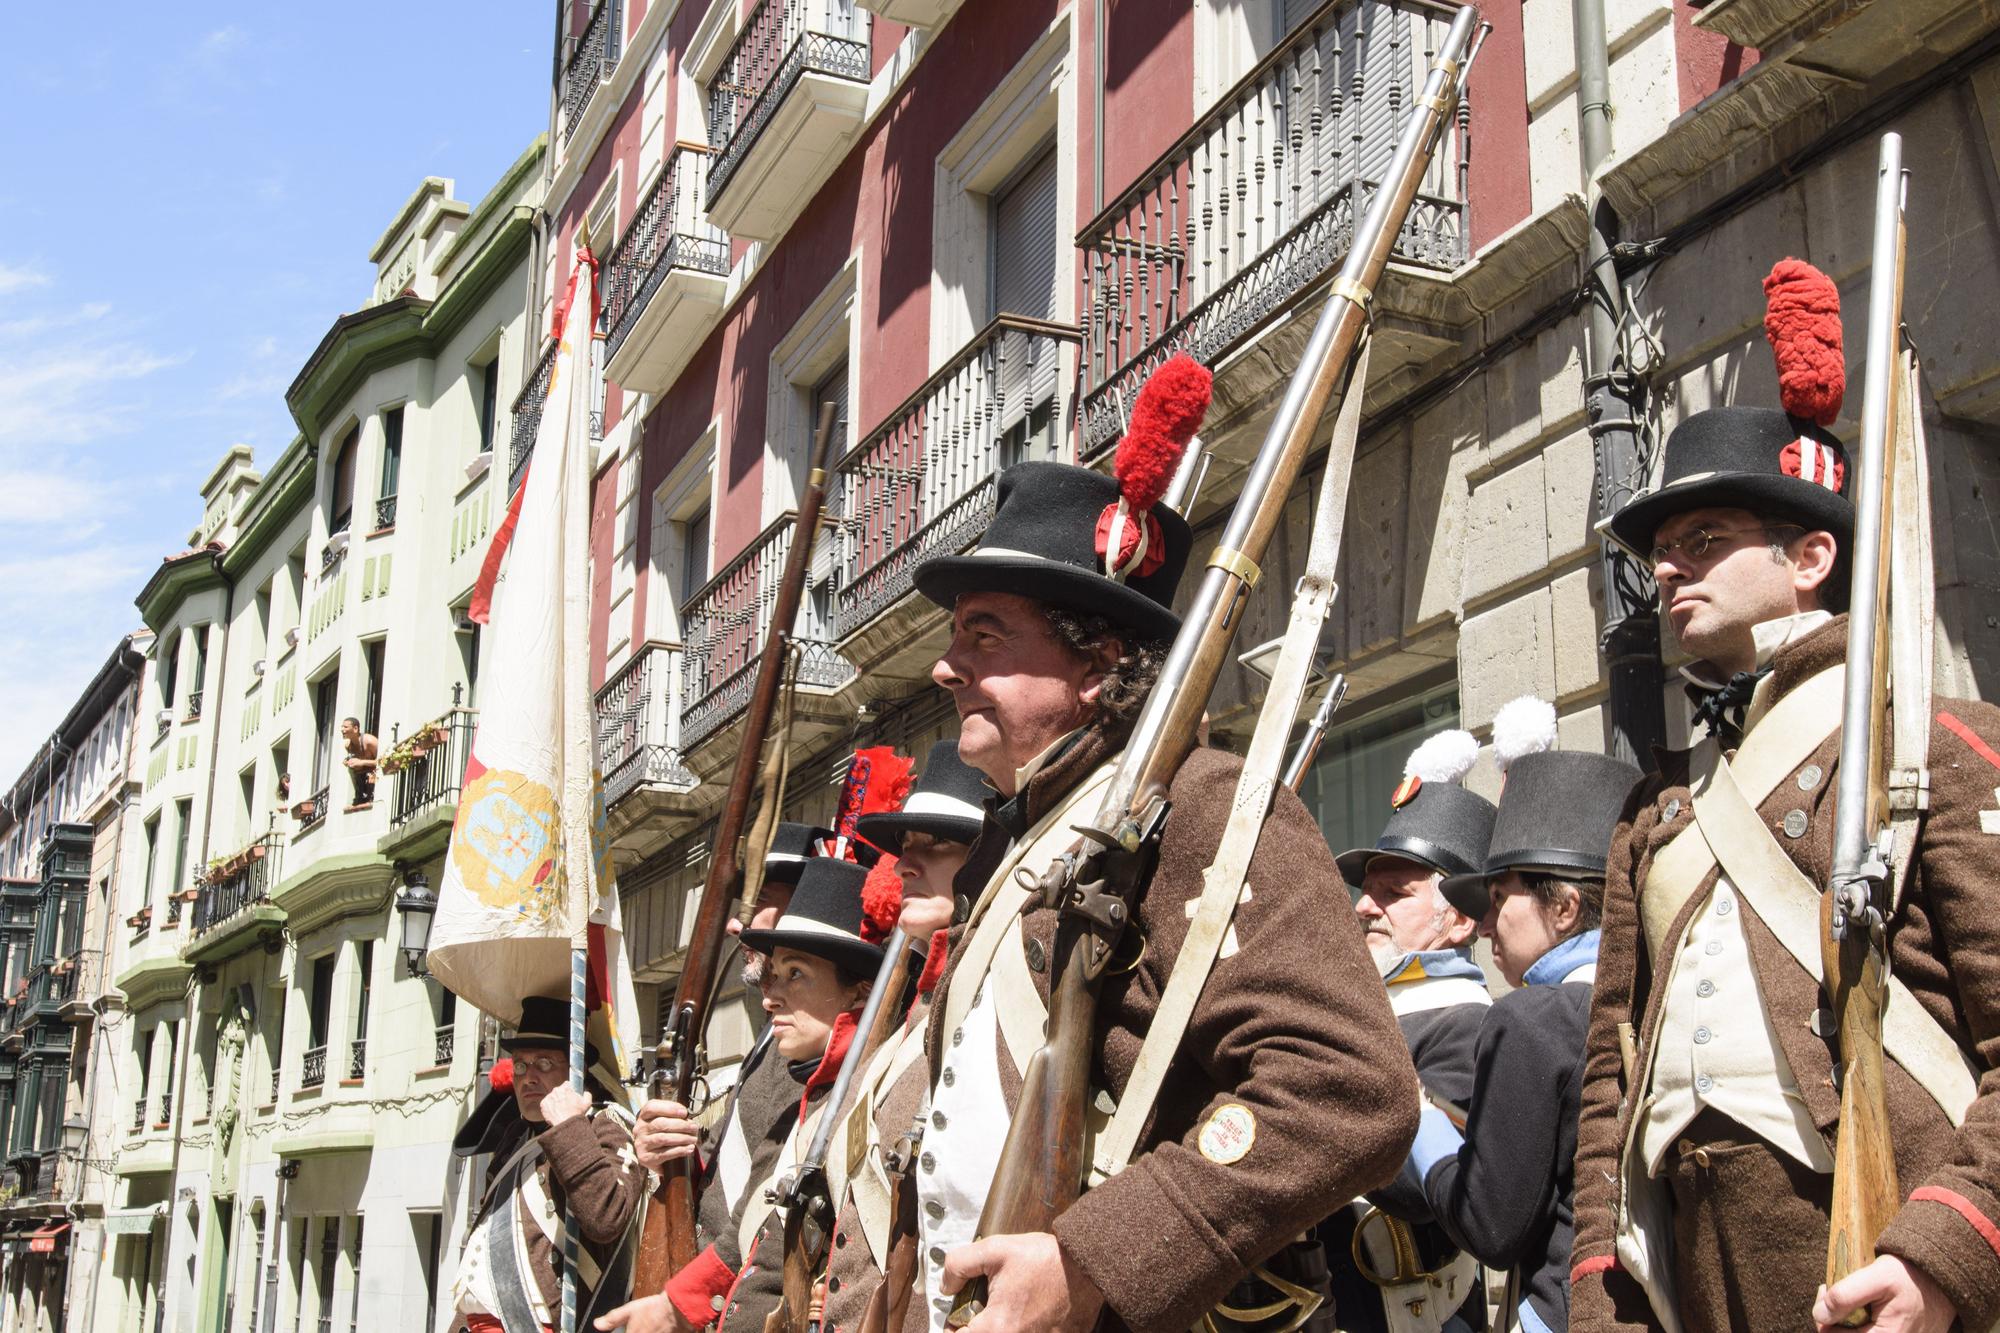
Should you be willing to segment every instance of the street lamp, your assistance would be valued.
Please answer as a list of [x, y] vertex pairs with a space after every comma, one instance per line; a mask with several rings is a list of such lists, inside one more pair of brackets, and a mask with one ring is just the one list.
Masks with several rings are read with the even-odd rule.
[[395, 900], [400, 913], [401, 946], [410, 977], [427, 976], [428, 972], [425, 962], [437, 898], [429, 887], [427, 879], [420, 869], [411, 868], [405, 871], [403, 886]]
[[63, 1144], [66, 1154], [75, 1159], [81, 1160], [88, 1146], [89, 1122], [80, 1115], [73, 1115], [63, 1122]]

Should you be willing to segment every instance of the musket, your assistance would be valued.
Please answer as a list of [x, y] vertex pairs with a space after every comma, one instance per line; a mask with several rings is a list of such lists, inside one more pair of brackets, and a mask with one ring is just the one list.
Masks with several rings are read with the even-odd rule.
[[[741, 894], [744, 876], [741, 847], [761, 758], [785, 667], [788, 643], [798, 612], [822, 511], [836, 406], [828, 402], [820, 413], [808, 476], [757, 666], [743, 733], [711, 851], [711, 860], [661, 1048], [661, 1063], [652, 1080], [651, 1095], [690, 1105], [705, 1064], [705, 1035], [715, 977], [724, 945], [729, 914]], [[695, 1194], [690, 1157], [666, 1164], [660, 1185], [646, 1212], [633, 1270], [634, 1294], [657, 1295], [671, 1276], [696, 1257]]]
[[811, 1314], [814, 1287], [825, 1270], [836, 1211], [825, 1168], [832, 1136], [858, 1072], [866, 1067], [899, 1018], [910, 973], [907, 963], [908, 938], [899, 926], [889, 935], [874, 984], [857, 1022], [855, 1046], [843, 1061], [801, 1163], [772, 1193], [772, 1203], [784, 1210], [783, 1255], [784, 1298], [767, 1319], [765, 1333], [805, 1333], [819, 1322]]
[[[1890, 465], [1891, 432], [1898, 417], [1899, 339], [1905, 242], [1901, 139], [1891, 132], [1880, 141], [1861, 439], [1853, 473], [1856, 518], [1831, 880], [1821, 904], [1823, 984], [1838, 1028], [1840, 1106], [1826, 1270], [1829, 1285], [1874, 1261], [1874, 1244], [1900, 1203], [1887, 1107], [1882, 1024], [1888, 960], [1886, 926], [1893, 906], [1891, 860], [1912, 855], [1914, 848], [1889, 846], [1890, 809], [1887, 735], [1891, 622], [1888, 614], [1894, 469]], [[1842, 1322], [1857, 1327], [1870, 1321], [1870, 1312], [1862, 1307]]]
[[[1477, 11], [1469, 4], [1458, 12], [1414, 104], [1385, 177], [1356, 228], [1353, 242], [1241, 491], [1185, 618], [1092, 818], [1077, 827], [1083, 841], [1040, 877], [1038, 902], [1061, 912], [1050, 970], [1051, 989], [1045, 1044], [1026, 1063], [1019, 1100], [977, 1230], [980, 1236], [1045, 1232], [1082, 1191], [1087, 1166], [1086, 1127], [1099, 979], [1118, 952], [1167, 815], [1169, 783], [1195, 745], [1198, 728], [1268, 548], [1334, 391], [1363, 392], [1349, 374], [1368, 321], [1369, 306], [1436, 146], [1455, 109], [1463, 68], [1472, 57]], [[962, 1326], [985, 1304], [985, 1283], [977, 1278], [960, 1291], [950, 1322]]]
[[1344, 699], [1348, 686], [1347, 677], [1337, 672], [1327, 683], [1321, 699], [1290, 759], [1281, 780], [1286, 788], [1296, 793], [1303, 778], [1316, 757], [1329, 726], [1331, 717]]
[[904, 1137], [885, 1156], [894, 1208], [881, 1281], [872, 1291], [860, 1324], [860, 1333], [889, 1333], [904, 1326], [908, 1304], [918, 1279], [917, 1192], [912, 1176], [927, 1124], [921, 1111]]

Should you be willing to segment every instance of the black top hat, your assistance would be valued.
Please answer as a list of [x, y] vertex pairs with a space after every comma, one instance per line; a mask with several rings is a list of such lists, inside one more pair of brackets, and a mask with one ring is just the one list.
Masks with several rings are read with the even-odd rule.
[[[820, 826], [788, 821], [776, 825], [771, 845], [765, 859], [765, 880], [797, 885], [806, 860], [824, 856], [826, 845], [833, 843], [837, 836], [834, 830]], [[850, 841], [849, 849], [864, 868], [872, 866], [881, 854], [875, 848]]]
[[880, 946], [862, 938], [864, 915], [862, 889], [868, 871], [856, 863], [825, 857], [814, 857], [806, 861], [795, 892], [785, 913], [773, 928], [745, 930], [740, 937], [745, 947], [767, 954], [782, 946], [831, 960], [854, 976], [874, 978], [884, 954]]
[[1159, 565], [1149, 573], [1134, 573], [1120, 581], [1107, 574], [1096, 542], [1100, 518], [1120, 500], [1120, 485], [1113, 477], [1089, 469], [1050, 462], [1027, 462], [1006, 469], [998, 477], [996, 511], [977, 548], [968, 554], [934, 557], [917, 566], [913, 581], [924, 596], [949, 610], [963, 593], [981, 591], [1016, 593], [1077, 612], [1100, 614], [1146, 638], [1170, 639], [1179, 631], [1180, 619], [1170, 608], [1193, 542], [1186, 520], [1163, 504], [1152, 505], [1165, 553]]
[[1368, 862], [1378, 855], [1390, 855], [1418, 862], [1449, 876], [1476, 871], [1485, 857], [1496, 814], [1494, 804], [1453, 782], [1424, 783], [1408, 777], [1397, 790], [1395, 808], [1373, 846], [1348, 850], [1335, 858], [1345, 880], [1358, 887], [1362, 883]]
[[937, 741], [928, 753], [922, 771], [899, 810], [862, 816], [855, 823], [860, 836], [893, 854], [900, 854], [904, 834], [919, 831], [946, 841], [971, 844], [984, 824], [984, 801], [992, 792], [981, 774], [961, 759], [956, 738]]
[[510, 1051], [523, 1047], [567, 1047], [571, 1001], [567, 998], [528, 996], [522, 1001], [522, 1015], [511, 1034], [500, 1039], [500, 1048]]
[[1845, 451], [1839, 440], [1820, 426], [1775, 408], [1725, 407], [1699, 412], [1680, 423], [1667, 439], [1662, 484], [1627, 503], [1607, 523], [1612, 537], [1641, 556], [1652, 547], [1658, 526], [1673, 515], [1704, 507], [1743, 508], [1794, 521], [1809, 529], [1831, 532], [1844, 552], [1851, 540], [1855, 514], [1847, 492]]
[[1468, 916], [1483, 917], [1489, 905], [1487, 878], [1507, 871], [1540, 871], [1582, 881], [1603, 878], [1611, 841], [1630, 790], [1642, 775], [1636, 766], [1611, 756], [1572, 751], [1548, 751], [1520, 756], [1509, 767], [1488, 854], [1481, 870], [1447, 877], [1440, 886], [1447, 900]]

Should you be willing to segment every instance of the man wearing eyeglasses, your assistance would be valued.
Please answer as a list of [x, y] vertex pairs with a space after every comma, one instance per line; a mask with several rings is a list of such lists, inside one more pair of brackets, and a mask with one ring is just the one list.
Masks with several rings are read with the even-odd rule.
[[[1692, 661], [1684, 670], [1697, 726], [1716, 746], [1657, 754], [1660, 769], [1632, 794], [1611, 851], [1579, 1119], [1570, 1328], [1819, 1329], [1866, 1305], [1877, 1330], [1989, 1329], [2000, 1317], [2000, 1082], [1989, 1076], [1972, 1106], [1945, 1106], [1891, 1041], [1887, 1087], [1902, 1204], [1874, 1245], [1881, 1258], [1823, 1290], [1838, 1120], [1838, 1040], [1819, 982], [1817, 930], [1798, 931], [1795, 904], [1817, 923], [1818, 889], [1829, 882], [1853, 511], [1842, 445], [1816, 420], [1768, 408], [1723, 407], [1686, 418], [1667, 440], [1662, 483], [1612, 516], [1609, 533], [1650, 564], [1673, 636]], [[1930, 805], [1901, 903], [1888, 924], [1891, 964], [1951, 1057], [1984, 1075], [2000, 1056], [2000, 712], [1982, 703], [1937, 699], [1932, 728]], [[1711, 838], [1718, 782], [1694, 777], [1726, 769], [1743, 789], [1743, 825], [1728, 843]]]

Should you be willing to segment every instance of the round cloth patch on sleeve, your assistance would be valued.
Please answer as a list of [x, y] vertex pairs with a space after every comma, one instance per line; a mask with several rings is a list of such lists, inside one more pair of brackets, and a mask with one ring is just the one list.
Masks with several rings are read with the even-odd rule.
[[1239, 1104], [1231, 1103], [1219, 1107], [1201, 1128], [1198, 1139], [1199, 1150], [1208, 1159], [1222, 1165], [1234, 1164], [1250, 1152], [1256, 1133], [1256, 1122], [1251, 1110]]

